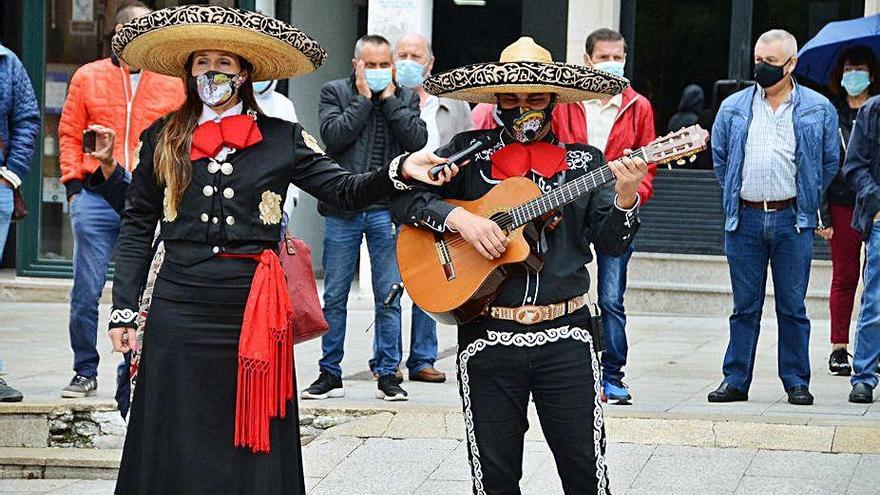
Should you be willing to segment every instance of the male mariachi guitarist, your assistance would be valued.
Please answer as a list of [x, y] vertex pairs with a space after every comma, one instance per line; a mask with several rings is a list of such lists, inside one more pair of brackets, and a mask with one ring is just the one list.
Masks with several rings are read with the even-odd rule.
[[[623, 254], [638, 227], [638, 186], [647, 169], [644, 160], [625, 158], [608, 164], [617, 179], [615, 186], [608, 183], [564, 207], [558, 225], [538, 225], [543, 267], [539, 272], [526, 269], [508, 279], [485, 314], [458, 327], [458, 372], [475, 494], [519, 494], [524, 434], [528, 428], [527, 409], [530, 394], [534, 399], [544, 434], [553, 455], [566, 494], [609, 494], [604, 454], [605, 438], [599, 392], [600, 374], [585, 297], [590, 281], [585, 265], [592, 260], [589, 244], [612, 256]], [[424, 84], [428, 93], [473, 102], [497, 103], [496, 117], [503, 125], [502, 129], [462, 132], [436, 154], [447, 157], [482, 138], [498, 145], [470, 156], [470, 163], [450, 182], [441, 187], [413, 191], [394, 200], [391, 211], [399, 221], [441, 232], [456, 231], [488, 259], [500, 258], [509, 240], [495, 222], [443, 201], [449, 199], [473, 200], [481, 197], [504, 178], [519, 176], [530, 178], [546, 193], [605, 164], [602, 152], [590, 145], [560, 145], [550, 129], [552, 109], [557, 103], [582, 100], [623, 91], [626, 80], [586, 67], [552, 63], [550, 52], [524, 37], [502, 51], [500, 62], [471, 65], [429, 78]]]

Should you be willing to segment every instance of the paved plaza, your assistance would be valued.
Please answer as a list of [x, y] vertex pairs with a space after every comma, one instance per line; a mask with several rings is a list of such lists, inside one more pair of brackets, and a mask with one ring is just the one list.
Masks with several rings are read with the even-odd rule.
[[[828, 321], [813, 321], [812, 351], [814, 407], [789, 406], [776, 375], [776, 329], [774, 320], [766, 320], [757, 355], [756, 375], [748, 403], [708, 404], [705, 397], [720, 381], [720, 363], [727, 339], [727, 322], [720, 318], [638, 316], [630, 317], [630, 362], [627, 379], [634, 397], [634, 405], [606, 407], [609, 440], [607, 461], [613, 494], [875, 494], [880, 483], [880, 406], [848, 404], [849, 380], [826, 374]], [[436, 366], [451, 376], [445, 384], [403, 383], [412, 398], [408, 403], [387, 403], [374, 398], [375, 383], [367, 370], [373, 335], [367, 331], [372, 315], [367, 309], [351, 309], [344, 367], [346, 398], [299, 403], [303, 414], [338, 414], [348, 422], [328, 429], [304, 448], [305, 470], [310, 494], [469, 494], [470, 486], [464, 432], [455, 379], [454, 331], [446, 326], [439, 329], [441, 357]], [[4, 378], [24, 392], [26, 403], [63, 404], [57, 393], [70, 377], [71, 354], [67, 346], [67, 304], [0, 302], [0, 358], [4, 363]], [[531, 428], [527, 434], [522, 485], [524, 494], [562, 494], [551, 456], [532, 410]], [[0, 480], [0, 494], [110, 494], [114, 483], [108, 480], [12, 480]], [[103, 332], [98, 336], [102, 356], [99, 394], [88, 402], [108, 403], [112, 398], [116, 359]], [[314, 341], [296, 347], [297, 379], [301, 388], [316, 377], [321, 343]], [[405, 312], [404, 328], [408, 330], [409, 318]], [[109, 308], [101, 306], [103, 320]]]

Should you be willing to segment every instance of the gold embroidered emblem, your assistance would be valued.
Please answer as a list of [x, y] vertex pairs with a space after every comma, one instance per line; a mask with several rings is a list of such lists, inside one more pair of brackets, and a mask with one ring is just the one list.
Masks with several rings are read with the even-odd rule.
[[315, 137], [313, 136], [303, 129], [301, 134], [305, 143], [307, 147], [316, 153], [324, 155], [325, 153], [320, 147]]
[[139, 164], [140, 160], [140, 156], [141, 150], [143, 143], [142, 141], [139, 141], [137, 146], [135, 150], [134, 151], [132, 164], [131, 169], [132, 172], [136, 169]]
[[279, 224], [282, 218], [281, 205], [283, 199], [280, 195], [268, 190], [262, 193], [261, 198], [261, 203], [259, 204], [260, 218], [263, 224], [270, 225], [275, 224]]
[[166, 187], [164, 191], [163, 206], [163, 221], [168, 222], [172, 222], [176, 219], [178, 214], [177, 210], [170, 207], [170, 190]]

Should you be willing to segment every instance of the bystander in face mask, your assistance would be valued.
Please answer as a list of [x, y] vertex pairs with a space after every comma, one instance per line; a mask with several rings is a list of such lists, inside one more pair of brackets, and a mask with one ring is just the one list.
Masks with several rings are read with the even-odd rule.
[[778, 66], [770, 64], [766, 62], [760, 62], [755, 65], [754, 76], [755, 81], [764, 89], [774, 86], [785, 77], [785, 67], [792, 57], [789, 57], [784, 63]]
[[269, 80], [265, 81], [261, 81], [253, 83], [253, 88], [255, 93], [261, 95], [269, 91], [270, 88], [274, 82], [273, 80]]
[[853, 96], [859, 95], [867, 89], [871, 83], [869, 71], [859, 70], [853, 70], [844, 73], [841, 81], [841, 85], [846, 91], [848, 95]]
[[364, 73], [366, 81], [370, 89], [375, 93], [382, 92], [392, 81], [392, 68], [380, 68], [378, 69], [365, 69]]
[[605, 62], [600, 62], [593, 65], [594, 68], [620, 77], [624, 77], [625, 62], [617, 61], [603, 61]]
[[424, 65], [416, 61], [406, 59], [408, 60], [400, 60], [395, 63], [397, 80], [400, 85], [409, 88], [415, 88], [421, 85], [424, 79]]

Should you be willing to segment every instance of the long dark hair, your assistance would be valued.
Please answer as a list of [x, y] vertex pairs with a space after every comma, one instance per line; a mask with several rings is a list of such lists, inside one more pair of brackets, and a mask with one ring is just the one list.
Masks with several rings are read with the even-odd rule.
[[[188, 58], [185, 68], [186, 72], [186, 98], [181, 107], [167, 116], [157, 142], [157, 149], [154, 154], [155, 168], [154, 172], [158, 183], [167, 189], [166, 196], [167, 200], [166, 209], [177, 212], [183, 193], [192, 180], [192, 165], [189, 158], [192, 136], [202, 112], [203, 104], [197, 93], [195, 81], [191, 74], [193, 55]], [[245, 108], [262, 114], [255, 99], [251, 76], [253, 72], [253, 65], [242, 57], [236, 56], [248, 76], [245, 82], [238, 87], [237, 94]]]
[[831, 92], [837, 96], [843, 97], [847, 95], [841, 85], [841, 82], [844, 71], [844, 66], [848, 63], [851, 65], [867, 65], [871, 80], [868, 90], [869, 95], [873, 96], [880, 93], [880, 64], [873, 50], [869, 47], [865, 45], [852, 45], [844, 48], [840, 52], [829, 80], [828, 86]]

